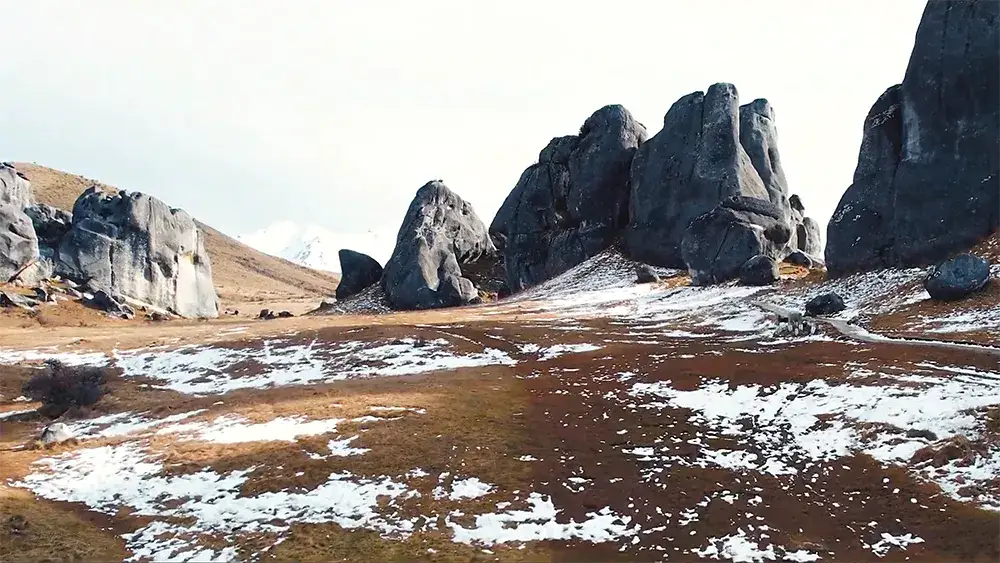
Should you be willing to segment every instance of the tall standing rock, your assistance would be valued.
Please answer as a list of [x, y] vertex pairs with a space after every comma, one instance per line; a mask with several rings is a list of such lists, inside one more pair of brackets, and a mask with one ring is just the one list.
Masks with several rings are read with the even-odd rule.
[[782, 165], [777, 143], [777, 132], [774, 109], [766, 99], [758, 99], [740, 107], [740, 142], [761, 178], [768, 195], [768, 199], [777, 206], [786, 214], [793, 229], [789, 245], [792, 250], [797, 249], [817, 258], [822, 251], [820, 240], [818, 222], [804, 215], [805, 211], [800, 198], [796, 195], [789, 196], [789, 187]]
[[409, 310], [466, 305], [478, 299], [478, 292], [473, 283], [462, 275], [461, 266], [495, 255], [496, 251], [485, 226], [470, 205], [440, 181], [431, 181], [419, 189], [410, 205], [401, 225], [394, 250], [383, 271], [382, 285], [391, 306], [396, 309]]
[[5, 283], [39, 258], [38, 240], [30, 218], [22, 210], [31, 203], [30, 183], [9, 163], [1, 163], [0, 168], [0, 283]]
[[761, 98], [739, 107], [739, 136], [740, 144], [747, 153], [767, 192], [768, 200], [786, 210], [790, 209], [788, 184], [782, 167], [777, 145], [777, 129], [775, 123], [775, 116], [773, 108], [767, 100]]
[[1000, 72], [1000, 3], [993, 0], [933, 0], [925, 6], [903, 82], [886, 90], [873, 106], [865, 121], [863, 139], [853, 183], [843, 196], [827, 228], [826, 261], [832, 276], [885, 267], [917, 265], [935, 261], [974, 245], [1000, 227]]
[[189, 317], [218, 317], [218, 300], [212, 281], [211, 266], [202, 234], [191, 217], [183, 210], [171, 208], [158, 199], [140, 193], [110, 192], [91, 187], [78, 198], [74, 206], [72, 228], [63, 238], [57, 253], [57, 272], [69, 278], [88, 284], [91, 289], [124, 296]]
[[509, 288], [517, 291], [554, 277], [609, 247], [627, 220], [629, 193], [629, 168], [637, 147], [646, 139], [645, 127], [620, 105], [609, 105], [598, 110], [587, 119], [578, 135], [553, 138], [540, 154], [539, 162], [526, 169], [498, 212], [490, 227], [490, 233], [503, 255]]
[[[666, 267], [685, 267], [680, 245], [686, 229], [696, 217], [713, 209], [723, 200], [732, 196], [748, 196], [768, 200], [769, 195], [765, 185], [740, 141], [740, 113], [737, 90], [732, 84], [720, 83], [710, 86], [706, 93], [696, 92], [685, 96], [673, 104], [665, 116], [662, 130], [639, 147], [631, 166], [631, 192], [629, 222], [625, 234], [627, 248], [632, 257], [643, 262]], [[772, 180], [777, 181], [778, 175], [772, 174]]]
[[4, 283], [10, 280], [39, 257], [39, 250], [38, 241], [30, 218], [20, 209], [10, 203], [0, 202], [0, 283]]
[[341, 270], [341, 278], [336, 290], [336, 299], [340, 301], [348, 298], [379, 282], [383, 272], [382, 266], [373, 258], [366, 254], [347, 249], [341, 249], [338, 254]]
[[13, 165], [5, 162], [0, 164], [0, 203], [7, 203], [20, 210], [32, 204], [32, 200], [30, 184], [27, 178], [17, 171]]

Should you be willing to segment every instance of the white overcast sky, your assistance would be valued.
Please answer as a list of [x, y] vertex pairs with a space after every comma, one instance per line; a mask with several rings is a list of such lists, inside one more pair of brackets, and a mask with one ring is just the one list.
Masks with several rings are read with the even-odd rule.
[[396, 228], [417, 187], [438, 177], [471, 202], [487, 224], [525, 168], [552, 136], [576, 133], [585, 118], [602, 105], [620, 102], [655, 134], [667, 109], [679, 97], [718, 82], [734, 82], [744, 102], [765, 96], [776, 109], [780, 151], [792, 191], [802, 196], [807, 212], [825, 224], [854, 173], [864, 117], [877, 96], [903, 77], [924, 0], [756, 1], [739, 0], [551, 1], [145, 0], [0, 0], [0, 159], [35, 162], [157, 196], [234, 235], [286, 219], [343, 232]]

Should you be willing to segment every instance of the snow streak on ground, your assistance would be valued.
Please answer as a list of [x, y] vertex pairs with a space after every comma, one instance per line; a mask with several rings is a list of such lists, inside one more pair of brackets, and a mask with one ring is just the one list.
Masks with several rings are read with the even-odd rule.
[[239, 389], [326, 382], [356, 377], [407, 375], [431, 371], [490, 365], [511, 365], [516, 362], [507, 353], [488, 347], [481, 352], [462, 354], [453, 352], [448, 341], [443, 339], [428, 341], [408, 338], [374, 345], [363, 341], [351, 341], [332, 344], [316, 342], [301, 344], [283, 340], [267, 340], [262, 343], [262, 349], [207, 346], [190, 346], [169, 350], [139, 350], [116, 353], [116, 362], [126, 377], [143, 376], [163, 380], [165, 388], [192, 394], [217, 394]]

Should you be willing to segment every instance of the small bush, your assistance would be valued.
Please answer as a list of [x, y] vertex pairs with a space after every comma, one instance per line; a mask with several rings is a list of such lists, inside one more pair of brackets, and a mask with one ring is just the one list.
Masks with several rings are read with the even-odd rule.
[[43, 403], [39, 412], [52, 418], [57, 418], [73, 407], [81, 407], [93, 405], [100, 399], [104, 391], [104, 386], [109, 378], [109, 371], [107, 367], [71, 366], [53, 360], [47, 362], [43, 372], [32, 377], [23, 387], [22, 393], [31, 399]]

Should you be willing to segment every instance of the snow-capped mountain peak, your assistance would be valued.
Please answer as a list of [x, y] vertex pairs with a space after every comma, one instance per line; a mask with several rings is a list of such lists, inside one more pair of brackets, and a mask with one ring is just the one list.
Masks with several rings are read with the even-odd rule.
[[292, 221], [280, 221], [252, 233], [236, 237], [240, 242], [265, 253], [280, 257], [309, 268], [333, 272], [340, 272], [338, 251], [345, 248], [369, 254], [383, 265], [390, 256], [395, 243], [395, 236], [384, 229], [378, 230], [369, 230], [359, 233], [336, 233], [315, 225], [300, 225]]

